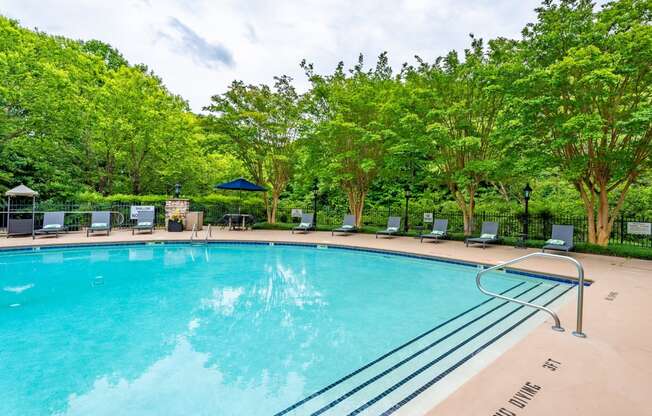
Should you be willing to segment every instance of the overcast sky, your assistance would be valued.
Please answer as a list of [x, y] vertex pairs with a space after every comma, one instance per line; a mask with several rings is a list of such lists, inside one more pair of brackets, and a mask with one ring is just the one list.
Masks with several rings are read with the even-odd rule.
[[371, 64], [381, 52], [388, 50], [391, 64], [398, 69], [403, 62], [412, 62], [415, 54], [430, 61], [452, 49], [463, 50], [469, 43], [468, 33], [487, 39], [500, 36], [518, 38], [524, 25], [534, 19], [539, 0], [310, 0], [294, 1], [272, 0], [36, 0], [0, 0], [0, 13], [20, 21], [23, 26], [78, 39], [99, 39], [116, 47], [132, 64], [144, 63], [163, 79], [168, 88], [188, 100], [196, 112], [208, 104], [211, 95], [224, 92], [232, 79], [241, 79], [248, 83], [271, 83], [273, 76], [284, 74], [292, 76], [300, 90], [305, 90], [307, 82], [299, 64], [302, 59], [313, 62], [320, 73], [331, 72], [340, 60], [352, 67], [361, 51]]

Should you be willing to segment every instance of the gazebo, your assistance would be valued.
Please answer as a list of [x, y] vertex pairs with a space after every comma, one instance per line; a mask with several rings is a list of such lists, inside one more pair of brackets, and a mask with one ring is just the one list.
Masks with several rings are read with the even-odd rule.
[[[6, 191], [7, 201], [7, 238], [11, 235], [16, 235], [33, 234], [35, 217], [35, 200], [39, 193], [22, 184], [12, 189]], [[11, 205], [12, 198], [19, 198], [17, 197], [32, 198], [32, 203], [31, 218], [27, 219], [23, 218], [12, 218]]]

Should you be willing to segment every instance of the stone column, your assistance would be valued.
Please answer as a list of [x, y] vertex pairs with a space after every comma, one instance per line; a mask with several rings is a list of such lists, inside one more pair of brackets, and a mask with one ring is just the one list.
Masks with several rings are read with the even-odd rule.
[[190, 207], [190, 199], [172, 199], [166, 201], [165, 208], [165, 220], [166, 228], [170, 217], [174, 212], [178, 210], [180, 212], [181, 216], [185, 224], [185, 219]]

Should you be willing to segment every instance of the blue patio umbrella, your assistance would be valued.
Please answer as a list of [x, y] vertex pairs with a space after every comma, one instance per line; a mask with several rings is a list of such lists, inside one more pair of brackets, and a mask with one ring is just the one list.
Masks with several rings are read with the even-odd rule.
[[262, 187], [247, 180], [243, 178], [239, 178], [232, 181], [220, 184], [215, 186], [216, 189], [231, 190], [237, 190], [239, 195], [238, 214], [240, 211], [241, 191], [254, 192], [259, 192], [266, 191], [266, 188]]

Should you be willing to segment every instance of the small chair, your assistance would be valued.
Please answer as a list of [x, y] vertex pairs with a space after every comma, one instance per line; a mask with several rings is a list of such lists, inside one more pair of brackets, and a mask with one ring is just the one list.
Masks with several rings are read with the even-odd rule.
[[106, 236], [110, 235], [111, 227], [111, 211], [102, 211], [98, 212], [94, 211], [91, 217], [91, 225], [86, 229], [88, 238], [91, 233], [100, 232], [106, 232]]
[[42, 234], [46, 235], [55, 234], [57, 239], [59, 232], [66, 231], [67, 233], [67, 228], [65, 227], [64, 222], [65, 212], [45, 212], [44, 215], [43, 224], [42, 228], [38, 230], [35, 230], [32, 236], [34, 240], [37, 234]]
[[377, 239], [379, 235], [383, 235], [392, 236], [398, 233], [400, 229], [401, 219], [401, 217], [389, 217], [386, 229], [384, 230], [377, 231], [375, 236]]
[[432, 239], [437, 242], [442, 239], [447, 237], [447, 233], [448, 221], [447, 219], [435, 219], [432, 231], [429, 233], [420, 235], [420, 241], [423, 242], [424, 238], [428, 239]]
[[138, 211], [137, 216], [137, 224], [132, 227], [132, 235], [134, 235], [136, 231], [149, 231], [152, 235], [154, 229], [155, 223], [154, 225], [155, 211], [153, 210], [149, 210], [147, 211]]
[[574, 248], [573, 237], [574, 233], [574, 229], [573, 225], [560, 225], [554, 224], [552, 227], [551, 239], [547, 240], [545, 245], [542, 248], [542, 252], [545, 252], [545, 250], [551, 250], [569, 252]]
[[354, 233], [358, 231], [356, 224], [356, 219], [354, 215], [349, 214], [344, 217], [342, 226], [339, 227], [332, 230], [332, 235], [333, 237], [335, 232], [346, 234]]
[[471, 244], [482, 244], [483, 250], [487, 244], [493, 244], [499, 242], [498, 232], [499, 224], [496, 222], [492, 222], [486, 221], [482, 223], [482, 228], [480, 237], [472, 238], [468, 238], [464, 241], [467, 248]]
[[296, 231], [300, 231], [305, 233], [311, 230], [315, 230], [314, 221], [314, 213], [302, 213], [301, 220], [300, 224], [292, 229], [292, 235]]

